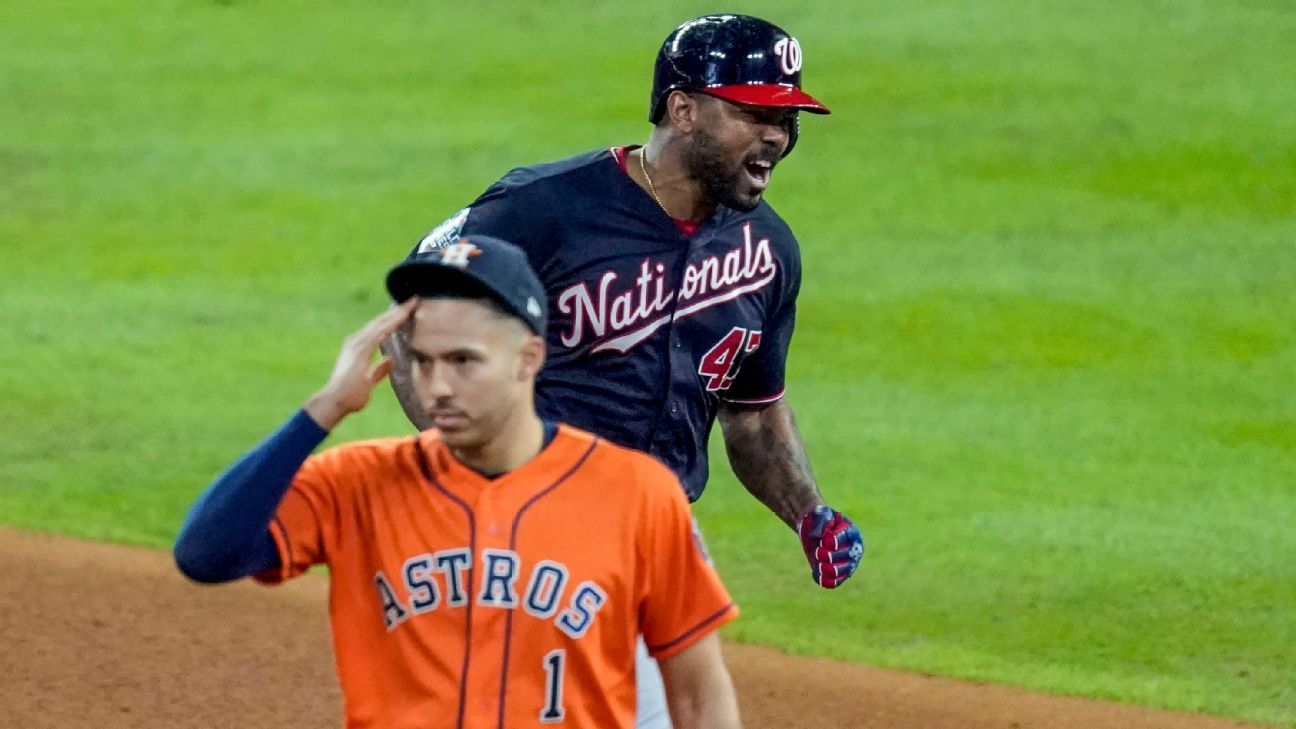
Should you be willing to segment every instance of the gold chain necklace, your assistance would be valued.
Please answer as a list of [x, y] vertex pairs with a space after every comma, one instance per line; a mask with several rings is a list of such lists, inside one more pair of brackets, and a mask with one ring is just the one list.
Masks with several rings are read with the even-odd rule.
[[662, 210], [669, 216], [671, 215], [661, 200], [655, 188], [655, 186], [651, 178], [648, 174], [645, 165], [646, 147], [640, 149], [640, 168], [647, 182], [651, 195]]

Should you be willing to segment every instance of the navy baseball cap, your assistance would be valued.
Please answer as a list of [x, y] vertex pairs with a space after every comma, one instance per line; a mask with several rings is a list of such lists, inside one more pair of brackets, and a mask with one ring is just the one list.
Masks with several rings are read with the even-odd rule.
[[546, 297], [543, 287], [522, 250], [511, 243], [492, 237], [475, 235], [462, 237], [446, 246], [420, 253], [407, 259], [390, 270], [386, 278], [386, 288], [395, 302], [400, 303], [414, 296], [434, 297], [438, 295], [491, 298], [520, 319], [536, 334], [544, 337], [547, 321]]

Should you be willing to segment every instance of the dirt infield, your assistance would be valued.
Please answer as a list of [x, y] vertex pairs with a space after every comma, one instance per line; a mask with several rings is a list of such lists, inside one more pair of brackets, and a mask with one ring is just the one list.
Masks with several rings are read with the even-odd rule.
[[[37, 535], [0, 528], [0, 697], [0, 727], [79, 729], [225, 727], [340, 727], [340, 699], [334, 676], [325, 613], [326, 580], [310, 576], [273, 590], [243, 583], [215, 588], [190, 585], [177, 574], [167, 553]], [[841, 727], [847, 729], [1218, 729], [1256, 725], [1205, 717], [1151, 711], [1093, 701], [1037, 695], [1002, 687], [959, 682], [823, 660], [794, 658], [763, 648], [731, 645], [725, 650], [739, 691], [746, 727]], [[837, 676], [839, 688], [825, 687], [816, 677]]]

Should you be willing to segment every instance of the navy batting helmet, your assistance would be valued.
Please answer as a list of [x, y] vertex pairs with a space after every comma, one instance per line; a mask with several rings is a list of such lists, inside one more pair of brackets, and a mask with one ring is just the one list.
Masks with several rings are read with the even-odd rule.
[[[666, 38], [656, 58], [649, 119], [655, 125], [665, 114], [665, 101], [672, 91], [679, 90], [700, 92], [736, 103], [759, 106], [788, 108], [822, 114], [830, 113], [827, 107], [801, 89], [802, 52], [798, 41], [780, 28], [762, 19], [743, 15], [726, 14], [704, 16], [683, 23]], [[789, 142], [784, 157], [797, 142], [799, 122], [793, 117], [789, 124]]]

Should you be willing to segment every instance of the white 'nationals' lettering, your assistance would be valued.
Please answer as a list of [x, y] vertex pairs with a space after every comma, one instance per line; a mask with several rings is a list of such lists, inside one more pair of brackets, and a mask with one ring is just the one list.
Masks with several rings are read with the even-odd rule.
[[592, 294], [586, 282], [577, 283], [558, 293], [557, 304], [559, 311], [571, 317], [571, 325], [560, 337], [564, 346], [574, 347], [589, 339], [600, 339], [610, 334], [616, 335], [592, 348], [594, 352], [610, 350], [624, 352], [642, 341], [671, 320], [670, 306], [678, 294], [679, 300], [673, 317], [681, 318], [764, 287], [778, 272], [768, 237], [754, 241], [750, 222], [743, 225], [743, 243], [724, 254], [705, 258], [695, 264], [687, 265], [676, 290], [667, 291], [665, 265], [648, 260], [641, 262], [638, 275], [630, 286], [620, 289], [613, 288], [620, 276], [614, 271], [605, 271], [597, 280], [597, 292]]

